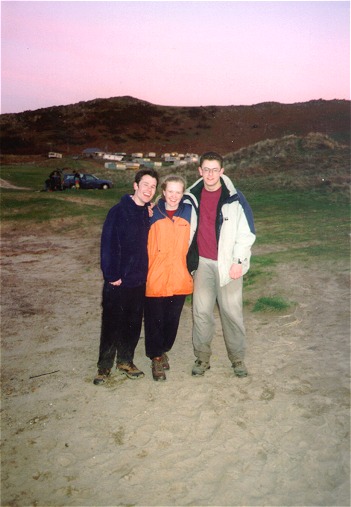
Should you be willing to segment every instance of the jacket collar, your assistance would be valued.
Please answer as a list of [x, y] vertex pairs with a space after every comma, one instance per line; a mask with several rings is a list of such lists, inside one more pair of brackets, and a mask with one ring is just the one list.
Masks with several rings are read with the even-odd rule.
[[[162, 198], [160, 198], [157, 203], [157, 207], [162, 214], [167, 215], [166, 204], [165, 200]], [[175, 212], [175, 216], [177, 216], [180, 212], [184, 206], [183, 203], [184, 195], [182, 199], [183, 200], [181, 200], [177, 209]]]
[[[192, 185], [188, 188], [184, 195], [185, 198], [189, 198], [191, 202], [197, 201], [195, 203], [197, 206], [200, 199], [202, 190], [204, 186], [203, 178], [201, 177]], [[229, 198], [237, 195], [237, 191], [234, 185], [229, 177], [224, 174], [220, 178], [222, 189], [224, 186], [228, 193]]]

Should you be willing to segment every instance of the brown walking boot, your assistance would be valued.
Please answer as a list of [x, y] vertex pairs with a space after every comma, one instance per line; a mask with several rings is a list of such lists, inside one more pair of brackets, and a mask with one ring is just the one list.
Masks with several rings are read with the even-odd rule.
[[117, 363], [117, 364], [116, 368], [119, 373], [124, 374], [129, 378], [131, 379], [135, 379], [144, 377], [144, 372], [143, 372], [136, 367], [133, 362], [130, 362], [126, 363]]
[[111, 372], [111, 370], [106, 368], [99, 368], [97, 374], [94, 379], [93, 382], [95, 385], [100, 385], [106, 382], [107, 379]]
[[166, 380], [166, 376], [164, 370], [163, 362], [162, 360], [162, 356], [160, 357], [156, 357], [152, 359], [152, 363], [151, 364], [153, 379], [156, 381], [164, 381]]
[[164, 354], [162, 354], [161, 358], [164, 371], [165, 370], [170, 370], [169, 360], [167, 355], [165, 352]]

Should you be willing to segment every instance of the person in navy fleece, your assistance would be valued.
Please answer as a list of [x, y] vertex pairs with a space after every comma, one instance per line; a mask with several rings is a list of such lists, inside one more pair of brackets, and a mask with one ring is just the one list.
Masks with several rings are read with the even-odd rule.
[[118, 372], [132, 379], [143, 377], [144, 373], [137, 368], [133, 362], [135, 349], [139, 340], [142, 322], [148, 264], [147, 244], [149, 227], [149, 218], [148, 205], [154, 196], [158, 183], [158, 173], [152, 169], [143, 169], [136, 174], [133, 186], [134, 190], [134, 195], [126, 194], [121, 198], [120, 202], [111, 208], [103, 226], [101, 241], [101, 267], [104, 279], [102, 298], [102, 318], [98, 367], [98, 372], [93, 381], [95, 385], [103, 384], [110, 374], [116, 357], [116, 368]]

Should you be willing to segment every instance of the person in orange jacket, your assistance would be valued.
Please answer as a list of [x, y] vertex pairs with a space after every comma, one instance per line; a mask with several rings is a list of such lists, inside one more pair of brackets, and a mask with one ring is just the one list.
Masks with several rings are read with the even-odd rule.
[[178, 175], [168, 175], [161, 184], [162, 195], [153, 209], [153, 215], [150, 220], [150, 228], [148, 240], [148, 249], [149, 265], [146, 286], [146, 296], [144, 310], [145, 347], [147, 356], [151, 359], [153, 380], [162, 381], [166, 380], [165, 370], [170, 368], [167, 354], [171, 349], [175, 341], [178, 329], [180, 317], [186, 296], [193, 292], [193, 279], [187, 268], [186, 256], [195, 232], [196, 224], [196, 215], [191, 205], [182, 202], [186, 184], [184, 179]]

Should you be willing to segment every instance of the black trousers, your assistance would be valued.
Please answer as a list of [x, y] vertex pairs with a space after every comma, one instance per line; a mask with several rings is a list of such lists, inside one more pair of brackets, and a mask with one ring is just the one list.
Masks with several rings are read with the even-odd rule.
[[117, 354], [117, 362], [121, 363], [133, 361], [135, 349], [139, 340], [142, 324], [144, 300], [145, 298], [145, 285], [134, 288], [127, 288], [122, 286], [114, 286], [107, 282], [104, 282], [102, 298], [102, 319], [98, 368], [112, 368]]
[[166, 297], [145, 297], [144, 319], [145, 337], [145, 344], [146, 354], [151, 360], [155, 357], [159, 357], [164, 353], [170, 351], [175, 341], [178, 329], [180, 317], [186, 296], [184, 295]]

